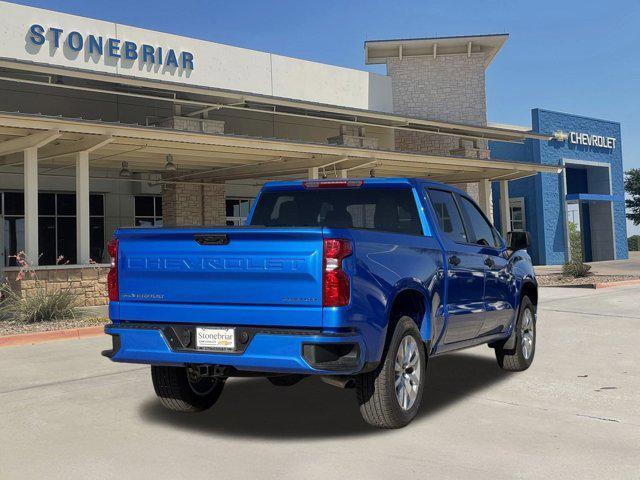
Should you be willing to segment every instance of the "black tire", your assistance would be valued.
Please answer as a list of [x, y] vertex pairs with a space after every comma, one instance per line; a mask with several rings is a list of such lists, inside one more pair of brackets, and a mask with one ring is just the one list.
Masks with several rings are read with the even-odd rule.
[[267, 378], [270, 383], [275, 386], [284, 387], [292, 386], [296, 384], [305, 378], [306, 378], [306, 375], [298, 374], [293, 374], [291, 375], [287, 375], [268, 377]]
[[[425, 348], [418, 329], [413, 319], [407, 316], [403, 316], [398, 320], [395, 329], [386, 349], [381, 363], [376, 370], [356, 376], [356, 391], [362, 417], [369, 424], [375, 427], [390, 429], [404, 427], [413, 420], [419, 410], [423, 394], [426, 377], [426, 357]], [[413, 337], [416, 346], [419, 361], [417, 370], [419, 379], [415, 399], [409, 408], [403, 408], [398, 399], [395, 386], [396, 378], [395, 366], [398, 350], [405, 337]], [[401, 382], [406, 381], [400, 377]]]
[[[523, 371], [529, 368], [533, 361], [535, 353], [536, 339], [536, 307], [526, 295], [522, 299], [518, 316], [511, 338], [504, 343], [495, 347], [496, 358], [499, 366], [504, 370], [511, 371]], [[529, 345], [527, 350], [525, 347], [525, 342]], [[530, 336], [526, 336], [526, 332], [530, 332]]]
[[224, 386], [224, 380], [211, 377], [202, 377], [196, 382], [190, 382], [188, 376], [186, 367], [152, 366], [151, 373], [154, 389], [162, 405], [168, 409], [181, 412], [198, 412], [206, 410], [215, 404], [219, 397]]

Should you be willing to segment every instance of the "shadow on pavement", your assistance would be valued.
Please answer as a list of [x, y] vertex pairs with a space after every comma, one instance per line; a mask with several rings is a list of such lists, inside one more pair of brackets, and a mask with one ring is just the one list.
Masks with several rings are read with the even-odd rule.
[[[383, 432], [369, 426], [361, 419], [354, 390], [345, 390], [326, 385], [317, 379], [307, 379], [291, 387], [278, 387], [271, 385], [265, 378], [229, 379], [218, 404], [208, 411], [197, 414], [182, 414], [164, 409], [155, 398], [145, 401], [140, 408], [140, 415], [145, 421], [203, 433], [245, 437], [267, 437], [273, 439], [319, 438], [359, 435], [369, 435]], [[422, 421], [442, 409], [507, 378], [508, 374], [500, 370], [492, 358], [467, 354], [450, 354], [430, 360], [427, 375], [428, 381], [420, 412], [414, 422]]]

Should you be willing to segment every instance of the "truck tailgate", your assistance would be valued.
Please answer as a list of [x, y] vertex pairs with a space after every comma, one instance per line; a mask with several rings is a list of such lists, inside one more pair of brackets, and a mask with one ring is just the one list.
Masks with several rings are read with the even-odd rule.
[[[166, 321], [187, 322], [194, 321], [212, 323], [272, 325], [322, 326], [322, 228], [290, 228], [225, 227], [219, 228], [126, 229], [117, 231], [118, 246], [119, 308], [122, 318], [139, 321]], [[299, 316], [305, 321], [292, 321], [291, 315]]]

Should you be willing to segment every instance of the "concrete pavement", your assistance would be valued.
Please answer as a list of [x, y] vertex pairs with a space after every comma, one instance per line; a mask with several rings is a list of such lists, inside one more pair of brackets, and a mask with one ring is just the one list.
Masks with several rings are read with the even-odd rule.
[[418, 419], [400, 431], [377, 431], [361, 422], [354, 394], [310, 379], [290, 388], [276, 388], [263, 379], [230, 379], [218, 405], [203, 414], [183, 415], [165, 411], [155, 400], [147, 366], [112, 364], [98, 354], [109, 343], [106, 337], [0, 349], [0, 478], [98, 479], [129, 478], [305, 478], [399, 478], [403, 475], [426, 478], [638, 478], [640, 466], [640, 285], [597, 291], [565, 288], [541, 290], [536, 359], [528, 372], [508, 374], [498, 370], [491, 349], [481, 347], [433, 359], [429, 366], [427, 395]]

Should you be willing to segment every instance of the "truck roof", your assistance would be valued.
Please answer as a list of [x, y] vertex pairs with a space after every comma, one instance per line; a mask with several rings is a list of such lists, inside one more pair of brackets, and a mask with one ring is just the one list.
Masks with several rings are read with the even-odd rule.
[[336, 178], [305, 180], [273, 181], [264, 183], [264, 190], [295, 190], [305, 188], [313, 187], [319, 184], [334, 184], [335, 188], [348, 187], [356, 187], [361, 186], [365, 188], [377, 186], [382, 187], [412, 187], [416, 188], [429, 187], [437, 187], [456, 192], [463, 195], [467, 195], [467, 193], [451, 185], [419, 178], [407, 177], [390, 177], [386, 178]]

